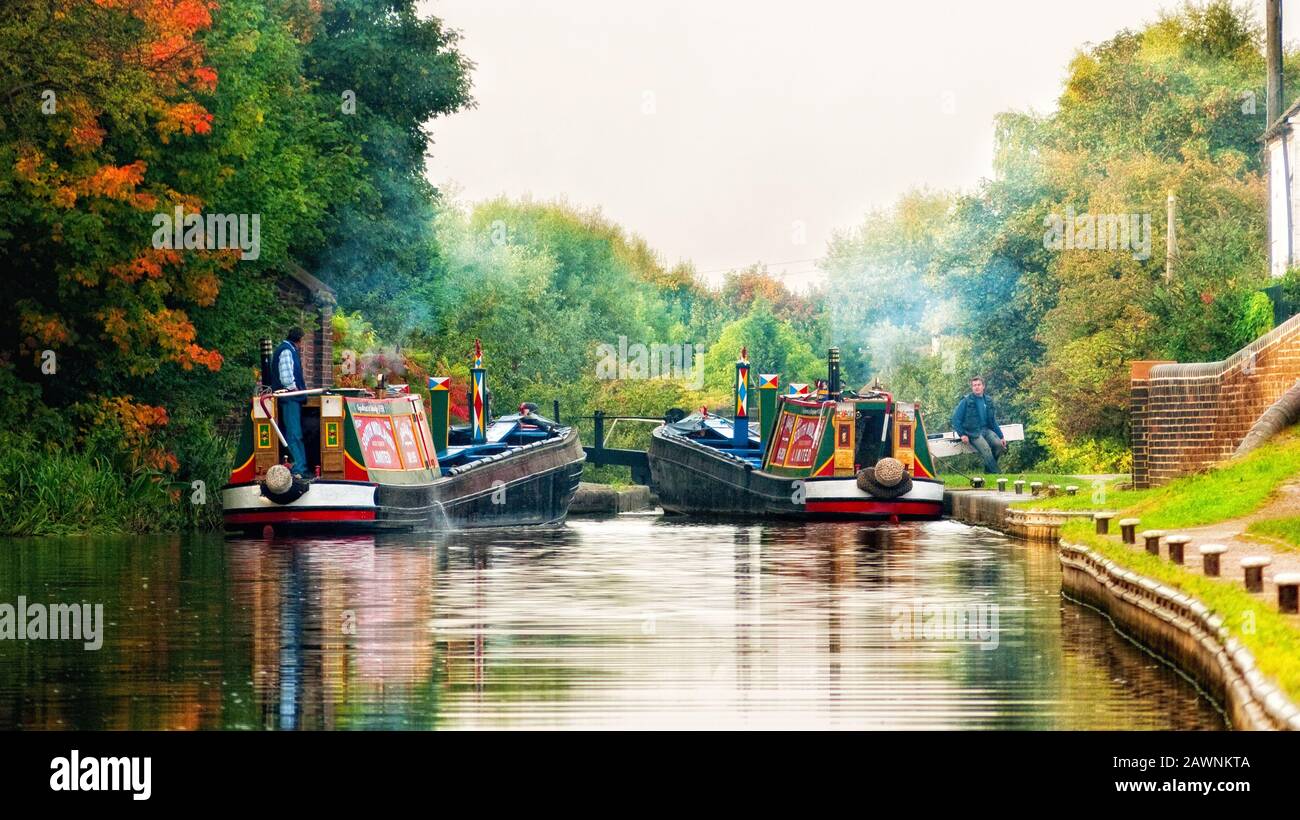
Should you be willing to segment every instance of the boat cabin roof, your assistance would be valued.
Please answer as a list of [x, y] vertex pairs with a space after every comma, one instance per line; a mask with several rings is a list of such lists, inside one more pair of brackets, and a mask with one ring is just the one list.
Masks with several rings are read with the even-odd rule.
[[748, 447], [736, 448], [735, 443], [735, 425], [732, 419], [710, 414], [706, 415], [695, 412], [676, 422], [669, 423], [664, 426], [673, 434], [684, 437], [747, 461], [757, 467], [761, 465], [762, 456], [761, 443], [761, 432], [756, 421], [751, 421], [748, 433]]
[[513, 414], [495, 418], [486, 429], [486, 441], [482, 443], [471, 443], [469, 426], [456, 426], [452, 428], [449, 445], [440, 459], [444, 472], [477, 461], [506, 452], [512, 449], [546, 440], [554, 437], [567, 428], [544, 417], [534, 414], [527, 416]]

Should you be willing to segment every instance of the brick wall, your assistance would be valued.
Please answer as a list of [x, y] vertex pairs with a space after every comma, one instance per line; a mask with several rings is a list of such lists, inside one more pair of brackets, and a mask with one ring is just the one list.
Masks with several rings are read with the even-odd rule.
[[[307, 388], [333, 387], [333, 336], [331, 326], [333, 307], [292, 279], [284, 278], [278, 284], [278, 293], [282, 303], [299, 308], [298, 321], [306, 333], [299, 346]], [[273, 344], [278, 345], [288, 331], [287, 327], [279, 330]]]
[[1180, 475], [1195, 472], [1230, 457], [1260, 416], [1300, 378], [1300, 316], [1295, 316], [1229, 358], [1219, 362], [1187, 364], [1147, 361], [1132, 363], [1130, 403], [1134, 485], [1140, 487], [1155, 486]]
[[321, 387], [326, 388], [334, 386], [333, 357], [332, 305], [325, 304], [318, 306], [319, 316], [319, 327], [313, 335], [314, 339], [313, 344], [315, 356], [314, 363], [314, 375], [309, 378], [309, 384], [313, 387]]

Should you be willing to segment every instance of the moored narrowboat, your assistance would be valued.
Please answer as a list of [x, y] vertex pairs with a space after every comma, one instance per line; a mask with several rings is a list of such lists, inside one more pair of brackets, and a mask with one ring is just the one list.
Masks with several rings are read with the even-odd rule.
[[942, 516], [943, 483], [936, 477], [918, 404], [898, 401], [884, 389], [841, 390], [838, 349], [830, 349], [827, 380], [814, 391], [796, 384], [784, 395], [779, 395], [779, 375], [759, 375], [760, 430], [751, 429], [748, 407], [749, 365], [743, 350], [737, 369], [735, 416], [729, 419], [702, 410], [673, 423], [667, 423], [653, 430], [648, 456], [654, 488], [666, 512], [725, 517], [932, 519]]
[[[229, 531], [258, 532], [269, 526], [278, 531], [305, 530], [353, 531], [536, 526], [558, 525], [564, 521], [581, 474], [584, 456], [576, 430], [539, 416], [526, 404], [519, 413], [491, 419], [481, 348], [477, 344], [469, 389], [470, 425], [454, 429], [450, 425], [450, 378], [430, 378], [430, 408], [405, 385], [380, 385], [377, 389], [335, 388], [275, 392], [260, 390], [243, 422], [234, 468], [222, 493], [224, 524]], [[309, 479], [296, 478], [290, 470], [279, 402], [299, 399]], [[269, 383], [269, 345], [263, 345], [263, 383]]]

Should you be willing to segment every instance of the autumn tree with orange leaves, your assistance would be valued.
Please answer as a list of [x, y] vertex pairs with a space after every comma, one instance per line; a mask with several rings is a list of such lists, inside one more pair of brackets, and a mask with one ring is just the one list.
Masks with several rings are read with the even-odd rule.
[[[301, 264], [330, 281], [346, 309], [369, 309], [379, 323], [409, 313], [411, 284], [436, 280], [439, 262], [432, 221], [436, 192], [423, 176], [430, 119], [468, 105], [470, 63], [456, 50], [457, 34], [404, 0], [8, 0], [0, 5], [0, 261], [7, 278], [0, 296], [0, 414], [13, 423], [0, 427], [0, 451], [29, 454], [9, 463], [90, 487], [89, 474], [116, 476], [121, 487], [138, 488], [141, 478], [160, 488], [198, 478], [213, 486], [228, 474], [229, 449], [220, 425], [253, 389], [257, 341], [302, 320], [276, 289], [288, 266]], [[232, 250], [155, 247], [155, 217], [179, 209], [190, 214], [260, 216], [260, 253], [254, 261]], [[105, 526], [173, 528], [179, 524], [173, 489], [164, 503], [131, 512]], [[62, 512], [10, 518], [0, 509], [0, 532], [33, 532], [31, 521], [45, 521], [53, 531], [79, 531], [102, 522], [70, 521]], [[26, 498], [14, 487], [26, 480], [0, 463], [0, 508], [21, 506]], [[216, 504], [204, 512], [184, 511], [199, 527], [220, 523]]]
[[[220, 289], [220, 273], [236, 261], [231, 252], [184, 253], [151, 247], [151, 216], [179, 205], [191, 213], [204, 207], [191, 179], [157, 171], [161, 153], [181, 142], [204, 139], [212, 130], [213, 119], [199, 98], [216, 90], [218, 75], [206, 62], [200, 34], [211, 26], [216, 3], [204, 0], [16, 0], [0, 11], [0, 200], [0, 253], [7, 276], [0, 325], [0, 364], [12, 368], [21, 379], [45, 374], [43, 401], [53, 406], [101, 403], [113, 413], [131, 406], [130, 397], [119, 395], [118, 378], [147, 376], [166, 363], [215, 371], [222, 366], [222, 354], [200, 345], [188, 311], [213, 304]], [[165, 424], [165, 410], [143, 406], [126, 413]]]

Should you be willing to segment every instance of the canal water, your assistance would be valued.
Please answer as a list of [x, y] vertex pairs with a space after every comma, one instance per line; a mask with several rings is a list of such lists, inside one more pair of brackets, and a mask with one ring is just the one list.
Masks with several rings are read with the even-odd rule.
[[0, 640], [0, 728], [170, 729], [678, 727], [683, 728], [803, 727], [961, 729], [1223, 729], [1222, 716], [1189, 682], [1118, 634], [1102, 615], [1064, 599], [1054, 550], [948, 521], [895, 525], [844, 523], [743, 525], [677, 522], [649, 514], [577, 521], [560, 531], [268, 541], [199, 536], [11, 541], [0, 555], [0, 603], [103, 603], [102, 648], [89, 652], [80, 641]]

